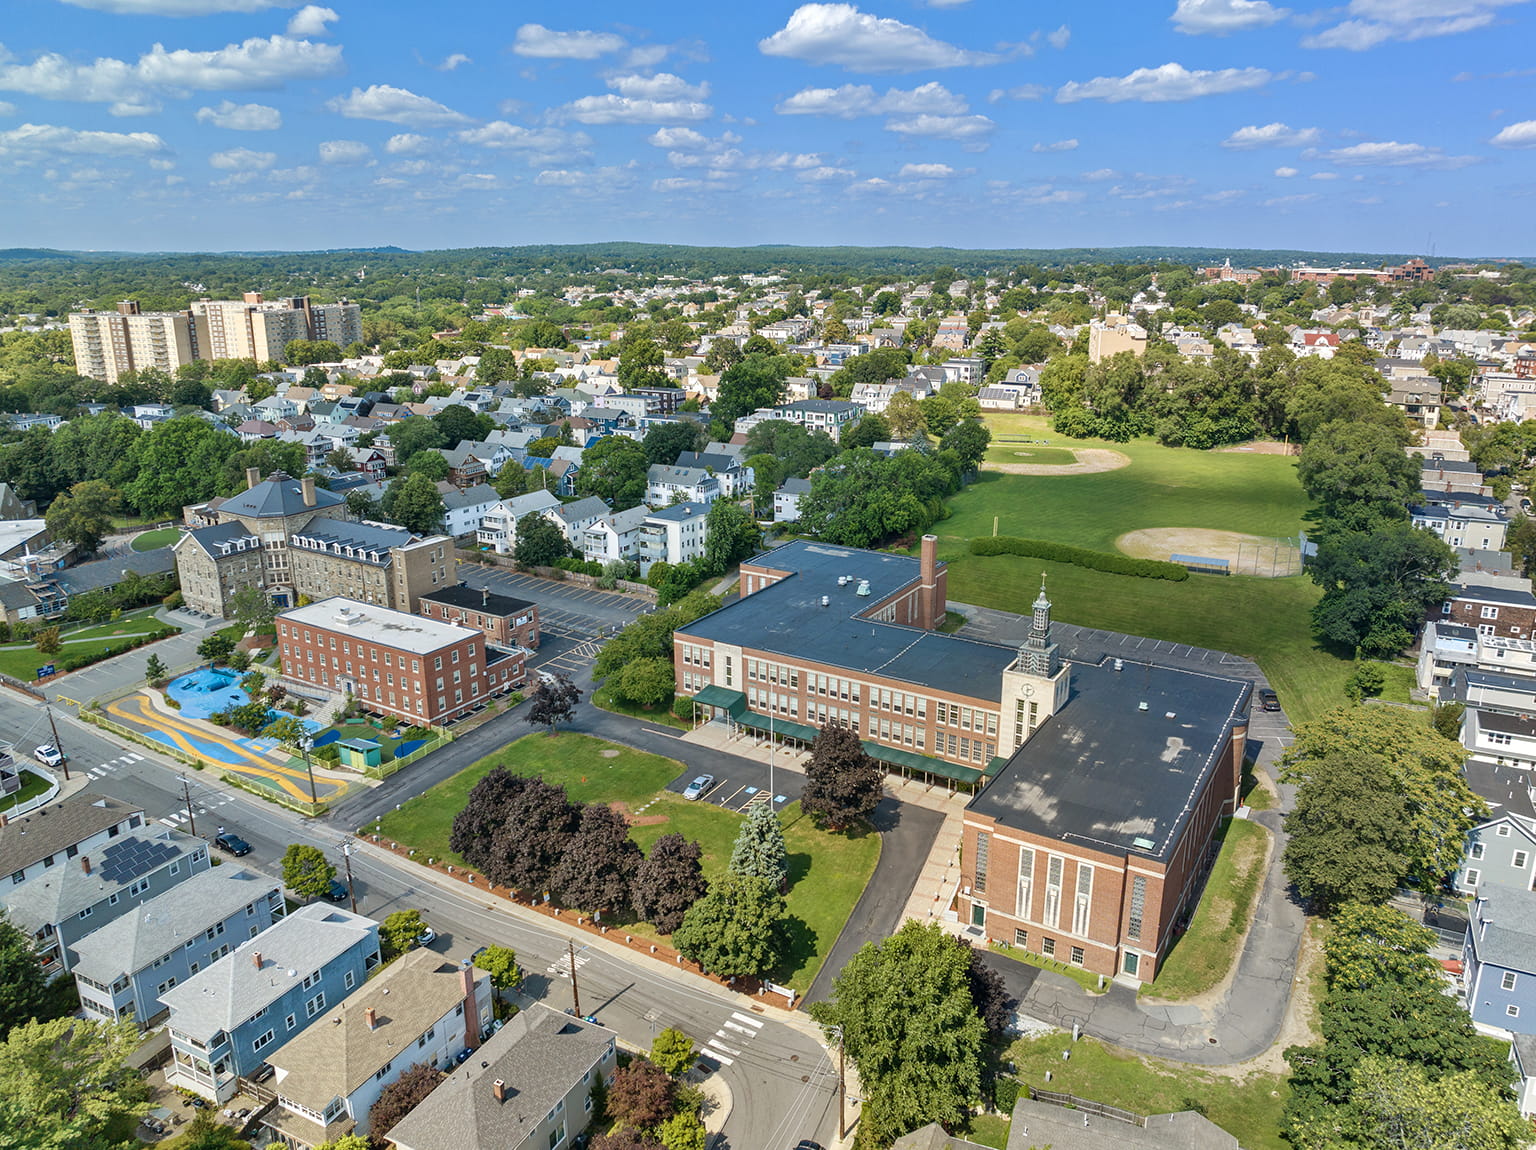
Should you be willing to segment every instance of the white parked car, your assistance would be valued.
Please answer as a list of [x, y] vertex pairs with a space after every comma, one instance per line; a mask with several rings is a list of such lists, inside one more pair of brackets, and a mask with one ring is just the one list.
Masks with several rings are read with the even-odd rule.
[[55, 746], [51, 744], [45, 744], [35, 749], [34, 756], [39, 763], [45, 766], [52, 767], [63, 765], [65, 759], [64, 754]]

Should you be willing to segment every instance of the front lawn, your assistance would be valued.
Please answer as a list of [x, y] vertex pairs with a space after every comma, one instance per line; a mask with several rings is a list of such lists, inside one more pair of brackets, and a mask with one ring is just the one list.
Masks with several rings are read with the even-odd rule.
[[[790, 963], [777, 981], [806, 993], [874, 871], [880, 852], [879, 834], [868, 828], [843, 835], [818, 829], [811, 818], [801, 813], [798, 803], [790, 803], [781, 812], [790, 864], [790, 889], [786, 897], [790, 914], [802, 923], [793, 939]], [[632, 827], [631, 836], [647, 851], [663, 834], [678, 833], [701, 843], [705, 876], [714, 877], [725, 871], [742, 816], [705, 802], [691, 802], [669, 793], [647, 808], [643, 817], [663, 815], [667, 821]]]
[[54, 784], [46, 778], [22, 764], [17, 764], [21, 785], [17, 791], [0, 797], [0, 809], [10, 809], [35, 798], [47, 791]]
[[620, 746], [587, 735], [566, 732], [552, 738], [544, 734], [530, 734], [481, 759], [384, 816], [379, 833], [385, 838], [415, 847], [419, 854], [463, 865], [463, 861], [451, 852], [448, 845], [453, 817], [463, 808], [470, 788], [497, 764], [524, 776], [542, 775], [547, 782], [563, 786], [573, 800], [621, 802], [632, 808], [648, 800], [685, 769], [674, 760]]
[[130, 544], [132, 550], [138, 552], [144, 552], [162, 548], [174, 544], [181, 535], [181, 529], [177, 527], [166, 527], [143, 532], [133, 538]]
[[[1056, 1091], [1146, 1115], [1196, 1110], [1238, 1139], [1244, 1150], [1284, 1150], [1288, 1145], [1280, 1135], [1282, 1111], [1290, 1088], [1283, 1074], [1252, 1073], [1239, 1079], [1185, 1065], [1138, 1057], [1087, 1037], [1073, 1044], [1068, 1034], [1052, 1034], [1013, 1042], [1005, 1057], [1016, 1065], [1020, 1082], [1030, 1087]], [[1063, 1061], [1061, 1051], [1071, 1049], [1071, 1060]], [[1048, 1084], [1044, 1076], [1048, 1070], [1053, 1076]]]
[[666, 705], [657, 706], [649, 709], [614, 697], [606, 680], [603, 685], [594, 691], [590, 700], [593, 705], [608, 711], [651, 723], [685, 731], [692, 729], [692, 724], [678, 718], [670, 709], [671, 697]]
[[1264, 878], [1269, 834], [1263, 826], [1245, 819], [1229, 819], [1220, 833], [1222, 845], [1189, 928], [1173, 945], [1152, 983], [1143, 989], [1151, 997], [1180, 1001], [1199, 995], [1219, 984], [1232, 968], [1252, 915], [1256, 896]]

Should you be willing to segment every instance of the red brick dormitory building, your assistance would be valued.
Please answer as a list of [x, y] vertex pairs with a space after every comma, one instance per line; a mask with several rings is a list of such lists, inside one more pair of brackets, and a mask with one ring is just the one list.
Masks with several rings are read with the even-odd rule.
[[937, 632], [946, 614], [945, 574], [932, 536], [924, 538], [919, 558], [797, 541], [741, 565], [741, 599], [678, 630], [675, 636], [676, 687], [721, 721], [807, 742], [826, 721], [856, 730], [873, 756], [893, 771], [974, 790], [965, 818], [961, 882], [955, 903], [961, 922], [993, 939], [1101, 973], [1149, 981], [1192, 905], [1214, 855], [1214, 835], [1222, 818], [1236, 810], [1252, 685], [1245, 681], [1130, 660], [1065, 661], [1051, 638], [1050, 604], [1043, 590], [1035, 602], [1030, 637], [1018, 648]]

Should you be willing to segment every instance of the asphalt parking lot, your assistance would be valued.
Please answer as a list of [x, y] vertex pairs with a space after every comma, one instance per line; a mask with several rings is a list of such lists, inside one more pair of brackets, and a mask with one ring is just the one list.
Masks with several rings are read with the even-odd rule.
[[[769, 800], [770, 790], [763, 785], [766, 773], [762, 763], [748, 763], [739, 771], [717, 769], [706, 773], [715, 774], [715, 782], [700, 800], [725, 809], [740, 813]], [[772, 795], [775, 809], [782, 810], [789, 803], [799, 798], [804, 784], [804, 776], [799, 772], [782, 769], [774, 772]], [[691, 768], [667, 784], [666, 790], [680, 795], [694, 778], [705, 772], [695, 768]]]

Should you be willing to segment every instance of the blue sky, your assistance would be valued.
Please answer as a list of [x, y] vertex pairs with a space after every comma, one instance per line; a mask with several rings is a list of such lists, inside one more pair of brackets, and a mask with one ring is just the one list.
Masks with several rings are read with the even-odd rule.
[[0, 246], [208, 250], [398, 245], [414, 248], [624, 239], [708, 244], [819, 243], [1045, 247], [1149, 243], [1518, 255], [1536, 251], [1536, 4], [1528, 0], [1352, 0], [1324, 9], [1253, 0], [1149, 0], [1069, 3], [1034, 0], [863, 0], [855, 3], [476, 4], [390, 0], [5, 0], [0, 30]]

